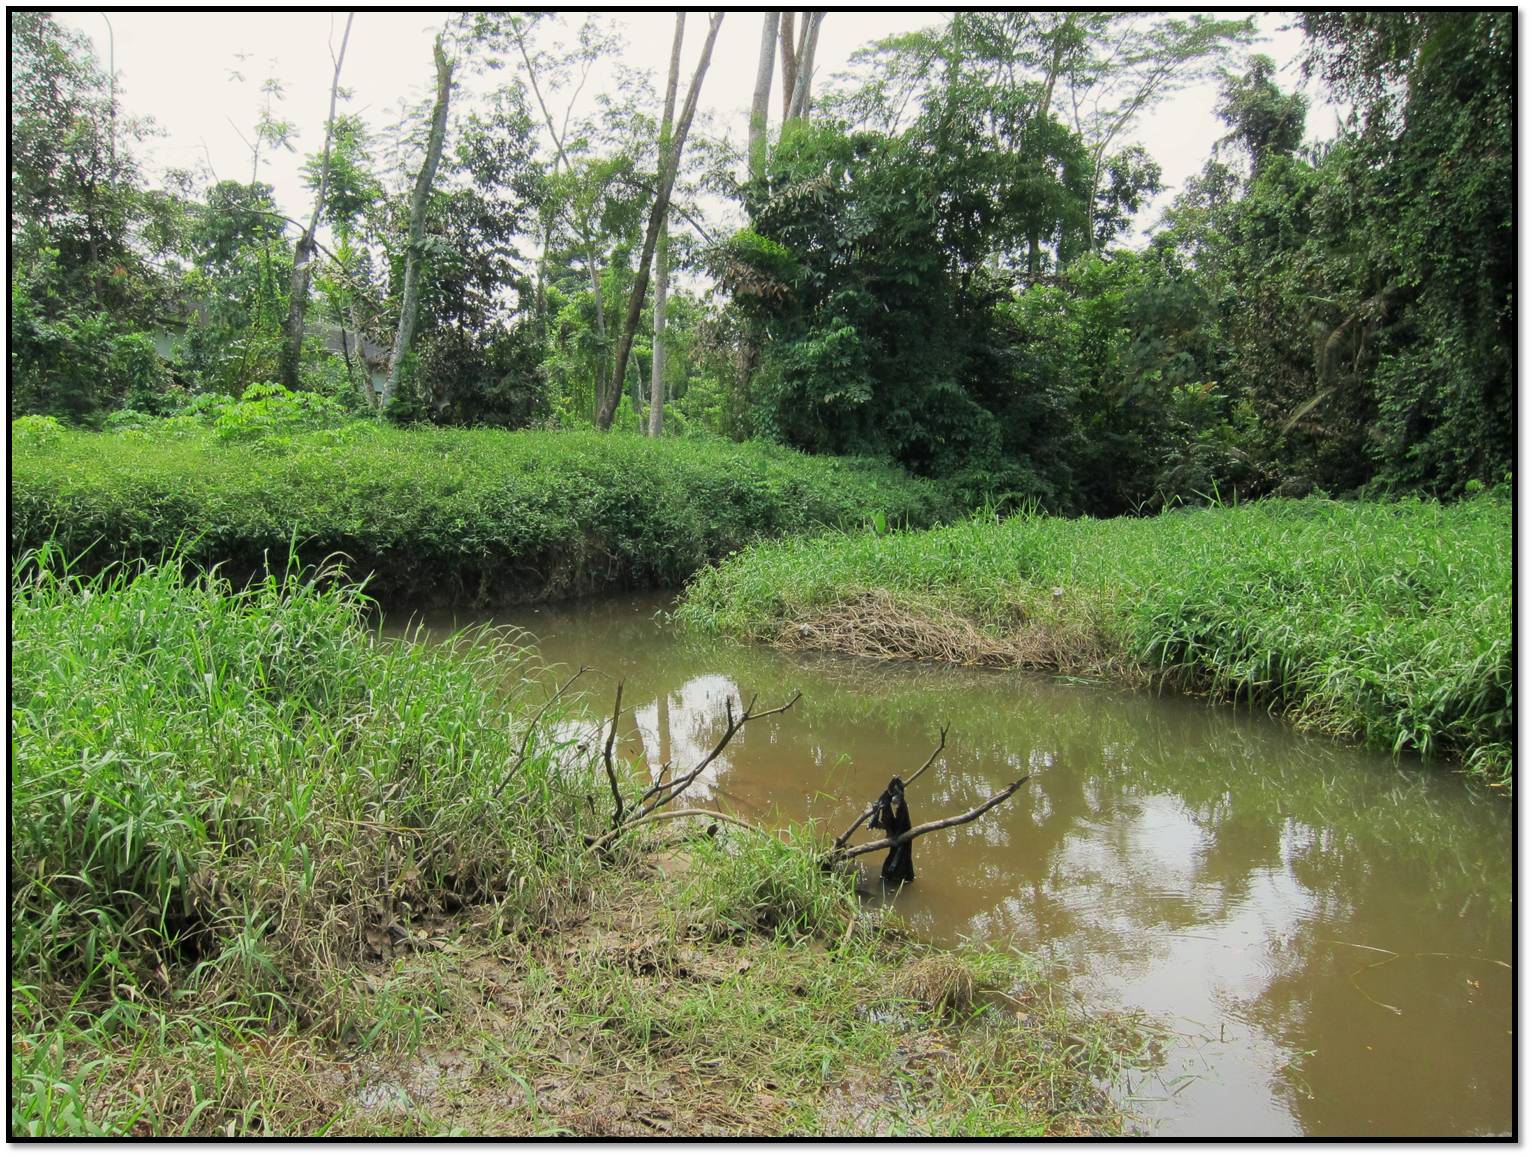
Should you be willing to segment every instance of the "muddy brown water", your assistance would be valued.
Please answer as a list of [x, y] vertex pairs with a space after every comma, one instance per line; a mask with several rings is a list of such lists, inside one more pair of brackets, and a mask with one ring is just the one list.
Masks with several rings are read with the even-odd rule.
[[[590, 716], [610, 710], [611, 679], [625, 679], [625, 751], [632, 758], [685, 767], [709, 749], [722, 727], [726, 699], [758, 694], [763, 708], [803, 691], [792, 711], [750, 724], [687, 799], [771, 824], [814, 819], [838, 833], [896, 775], [921, 764], [943, 723], [952, 725], [946, 749], [910, 794], [915, 823], [965, 810], [1023, 773], [1033, 774], [1016, 796], [971, 825], [920, 838], [913, 853], [917, 879], [888, 901], [928, 940], [1015, 948], [1044, 959], [1091, 1008], [1143, 1010], [1171, 1032], [1167, 1057], [1156, 1071], [1128, 1073], [1114, 1093], [1154, 1134], [1169, 1136], [1463, 1136], [1504, 1133], [1513, 1126], [1512, 826], [1508, 802], [1476, 795], [1448, 772], [1311, 738], [1261, 715], [1176, 696], [1159, 696], [1040, 676], [783, 654], [683, 636], [662, 622], [667, 599], [633, 596], [511, 612], [493, 621], [529, 631], [553, 680], [590, 664]], [[486, 616], [438, 613], [422, 620], [433, 639]]]

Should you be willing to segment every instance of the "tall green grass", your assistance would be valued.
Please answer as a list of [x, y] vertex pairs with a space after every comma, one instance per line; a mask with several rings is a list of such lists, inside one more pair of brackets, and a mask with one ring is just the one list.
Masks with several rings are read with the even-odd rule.
[[528, 659], [510, 640], [480, 634], [451, 654], [412, 643], [379, 641], [366, 627], [364, 598], [314, 569], [235, 590], [214, 574], [185, 580], [173, 565], [83, 579], [70, 574], [56, 548], [46, 547], [19, 560], [13, 577], [10, 891], [14, 972], [52, 1005], [66, 998], [97, 1007], [120, 991], [194, 994], [260, 1017], [321, 1013], [334, 961], [363, 958], [415, 916], [472, 902], [501, 900], [509, 924], [536, 922], [579, 888], [590, 857], [581, 855], [588, 768], [564, 768], [547, 740], [506, 780], [523, 736], [496, 687]]
[[855, 526], [877, 514], [895, 525], [927, 526], [954, 513], [942, 492], [891, 467], [863, 460], [811, 457], [760, 445], [572, 433], [388, 428], [366, 422], [331, 430], [298, 431], [276, 443], [223, 442], [194, 425], [164, 423], [152, 430], [104, 434], [57, 430], [45, 439], [17, 439], [12, 458], [12, 554], [53, 540], [92, 569], [112, 560], [155, 559], [177, 544], [189, 562], [221, 565], [236, 579], [261, 571], [266, 558], [284, 559], [294, 540], [306, 562], [344, 553], [353, 577], [374, 575], [369, 592], [385, 601], [486, 602], [570, 596], [623, 587], [675, 586], [704, 564], [763, 537]]
[[760, 545], [696, 576], [679, 613], [686, 623], [744, 639], [778, 640], [792, 624], [820, 622], [870, 592], [882, 592], [915, 615], [955, 615], [997, 639], [1045, 629], [1078, 646], [1083, 660], [1109, 654], [1118, 669], [1151, 674], [1166, 684], [1281, 710], [1303, 725], [1378, 747], [1464, 761], [1474, 776], [1507, 787], [1512, 776], [1511, 506], [1501, 498], [1487, 496], [1450, 506], [1418, 501], [1351, 504], [1323, 500], [1267, 501], [1235, 507], [1177, 511], [1151, 519], [1069, 520], [1041, 517], [973, 521], [920, 533], [841, 535]]

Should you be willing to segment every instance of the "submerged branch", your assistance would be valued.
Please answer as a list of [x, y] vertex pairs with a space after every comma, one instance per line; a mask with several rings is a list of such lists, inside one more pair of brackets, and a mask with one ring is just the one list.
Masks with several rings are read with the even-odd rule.
[[1019, 787], [1030, 779], [1030, 775], [1017, 780], [983, 803], [965, 813], [916, 826], [895, 837], [888, 837], [849, 848], [833, 848], [825, 862], [832, 865], [858, 856], [908, 843], [918, 836], [971, 822], [1010, 797]]
[[[834, 841], [833, 850], [838, 851], [844, 847], [850, 838], [876, 811], [879, 800], [874, 800], [845, 832]], [[940, 728], [938, 744], [922, 765], [904, 783], [905, 790], [932, 765], [945, 746], [949, 725], [945, 725]]]

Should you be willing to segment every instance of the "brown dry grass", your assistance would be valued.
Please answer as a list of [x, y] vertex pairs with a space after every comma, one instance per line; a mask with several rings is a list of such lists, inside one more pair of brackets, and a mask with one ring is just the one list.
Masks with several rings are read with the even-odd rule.
[[1033, 615], [1018, 606], [1009, 622], [992, 627], [982, 626], [964, 614], [934, 602], [876, 589], [857, 592], [806, 616], [784, 622], [772, 643], [782, 649], [825, 651], [870, 658], [911, 661], [933, 661], [962, 666], [1059, 671], [1071, 674], [1120, 673], [1121, 662], [1089, 619], [1062, 607], [1046, 615]]

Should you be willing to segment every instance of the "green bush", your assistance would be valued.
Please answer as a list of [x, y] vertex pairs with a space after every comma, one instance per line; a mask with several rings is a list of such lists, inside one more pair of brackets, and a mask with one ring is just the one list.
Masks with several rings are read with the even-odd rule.
[[223, 408], [214, 421], [214, 430], [220, 441], [250, 441], [286, 445], [293, 434], [306, 430], [335, 425], [347, 419], [347, 412], [331, 398], [311, 392], [295, 393], [277, 383], [264, 382], [251, 385], [242, 394], [238, 402]]
[[13, 448], [24, 450], [44, 450], [54, 447], [63, 439], [64, 427], [56, 418], [46, 415], [28, 415], [12, 420], [10, 428]]
[[191, 562], [225, 564], [237, 578], [262, 571], [267, 557], [285, 558], [291, 541], [309, 562], [340, 551], [356, 577], [373, 576], [368, 591], [385, 600], [488, 602], [566, 596], [624, 587], [676, 586], [703, 565], [762, 537], [857, 525], [872, 511], [883, 511], [892, 526], [927, 526], [953, 513], [942, 492], [891, 467], [858, 460], [807, 457], [778, 448], [711, 441], [574, 433], [385, 427], [364, 421], [317, 431], [282, 427], [286, 453], [269, 453], [270, 415], [289, 402], [274, 394], [229, 405], [212, 401], [222, 432], [239, 424], [262, 432], [255, 441], [192, 430], [136, 441], [117, 435], [64, 431], [51, 449], [16, 448], [12, 466], [12, 549], [19, 552], [52, 538], [89, 568], [117, 559], [153, 559], [182, 541]]

